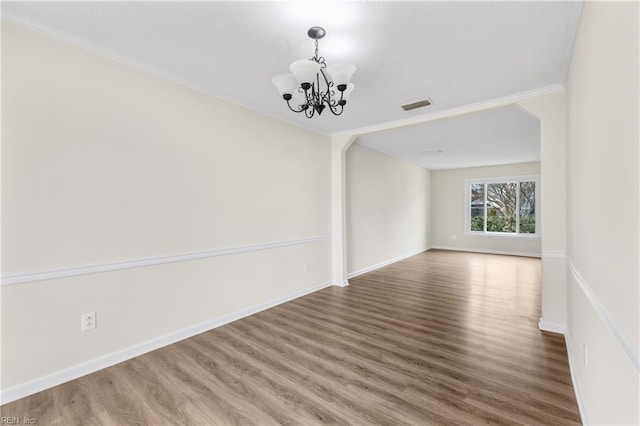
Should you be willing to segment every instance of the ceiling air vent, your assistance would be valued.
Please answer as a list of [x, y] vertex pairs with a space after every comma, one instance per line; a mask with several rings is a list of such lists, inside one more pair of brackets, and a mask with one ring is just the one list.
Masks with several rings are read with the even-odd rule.
[[407, 111], [431, 105], [431, 103], [429, 100], [425, 99], [426, 100], [423, 100], [404, 105], [400, 106], [404, 109], [403, 110]]

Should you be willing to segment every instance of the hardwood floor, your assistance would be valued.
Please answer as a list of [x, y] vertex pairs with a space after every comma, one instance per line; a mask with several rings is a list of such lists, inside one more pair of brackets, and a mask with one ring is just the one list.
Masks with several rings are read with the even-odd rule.
[[146, 424], [399, 424], [495, 424], [552, 425], [579, 424], [580, 420], [571, 382], [563, 336], [538, 331], [537, 326], [540, 310], [540, 259], [432, 250], [353, 279], [347, 288], [332, 287], [282, 305], [84, 377], [3, 406], [0, 415], [35, 418], [39, 425]]

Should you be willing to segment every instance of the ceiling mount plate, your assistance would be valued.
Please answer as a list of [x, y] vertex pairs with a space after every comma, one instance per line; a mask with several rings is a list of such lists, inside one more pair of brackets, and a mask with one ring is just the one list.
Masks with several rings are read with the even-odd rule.
[[307, 35], [311, 38], [317, 40], [323, 38], [326, 34], [326, 32], [323, 27], [315, 26], [309, 29]]

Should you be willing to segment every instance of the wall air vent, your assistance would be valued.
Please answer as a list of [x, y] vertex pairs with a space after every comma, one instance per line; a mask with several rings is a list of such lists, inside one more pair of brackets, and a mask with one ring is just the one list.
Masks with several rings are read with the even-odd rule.
[[403, 110], [407, 111], [431, 105], [431, 102], [427, 99], [415, 102], [404, 105], [401, 106]]

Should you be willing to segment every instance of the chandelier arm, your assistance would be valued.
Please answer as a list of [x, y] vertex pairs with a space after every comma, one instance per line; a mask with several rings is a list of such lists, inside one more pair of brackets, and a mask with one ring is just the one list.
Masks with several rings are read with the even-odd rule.
[[335, 100], [335, 98], [328, 98], [327, 100], [327, 104], [331, 106], [336, 107], [339, 105], [338, 101]]
[[[334, 96], [328, 100], [327, 104], [328, 103], [330, 107], [334, 107], [337, 109], [338, 105], [339, 106], [341, 107], [340, 111], [342, 111], [340, 113], [335, 115], [340, 115], [342, 112], [346, 103], [342, 104], [339, 102], [343, 101], [344, 95], [344, 91], [339, 91], [338, 92], [337, 86], [334, 85]], [[340, 98], [336, 100], [336, 94], [339, 92], [340, 94]]]
[[288, 99], [287, 102], [286, 100], [287, 105], [291, 111], [298, 113], [302, 112], [306, 109], [303, 108], [299, 108], [301, 109], [297, 110], [291, 107], [290, 102]]
[[338, 108], [338, 106], [334, 107], [332, 106], [329, 107], [329, 108], [333, 115], [334, 115], [338, 116], [342, 114], [344, 110], [344, 106], [340, 105], [339, 106], [340, 107], [339, 112], [337, 112]]
[[314, 116], [315, 110], [313, 107], [309, 107], [304, 110], [305, 116], [310, 119], [311, 118]]

